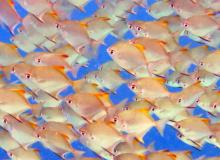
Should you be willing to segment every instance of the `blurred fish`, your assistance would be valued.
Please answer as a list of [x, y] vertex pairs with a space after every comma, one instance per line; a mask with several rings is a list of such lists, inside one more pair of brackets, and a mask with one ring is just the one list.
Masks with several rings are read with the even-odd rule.
[[39, 151], [35, 149], [29, 149], [27, 150], [21, 147], [18, 147], [18, 148], [11, 150], [8, 152], [9, 157], [10, 157], [14, 160], [14, 159], [17, 160], [27, 160], [31, 158], [33, 160], [38, 160], [42, 159], [40, 157]]
[[218, 75], [220, 74], [220, 71], [218, 65], [220, 57], [220, 52], [217, 50], [203, 58], [200, 63], [200, 68], [201, 68], [211, 73]]
[[133, 45], [139, 48], [141, 49], [139, 50], [143, 50], [147, 61], [148, 62], [156, 61], [164, 59], [169, 59], [168, 55], [169, 56], [164, 47], [164, 43], [161, 41], [155, 40], [157, 39], [152, 39], [144, 37], [141, 37], [130, 40], [130, 41]]
[[178, 104], [182, 106], [183, 107], [187, 107], [191, 108], [192, 107], [196, 107], [194, 106], [196, 102], [199, 98], [205, 91], [199, 84], [200, 83], [196, 83], [184, 89], [183, 91], [176, 93], [171, 94], [171, 99], [173, 102]]
[[150, 76], [147, 66], [147, 62], [144, 55], [142, 51], [141, 51], [137, 48], [128, 42], [124, 41], [120, 41], [107, 49], [107, 51], [116, 63], [130, 73], [140, 78], [141, 77], [146, 77]]
[[170, 5], [168, 1], [159, 1], [157, 2], [152, 4], [148, 9], [148, 13], [153, 17], [157, 19], [159, 19], [163, 17], [172, 15], [174, 12], [174, 11]]
[[166, 89], [164, 85], [165, 81], [163, 78], [154, 78], [148, 77], [150, 78], [144, 78], [135, 80], [128, 83], [128, 87], [134, 92], [136, 93], [137, 97], [140, 97], [141, 99], [145, 99], [151, 102], [156, 100], [158, 98], [166, 97], [170, 96], [170, 94]]
[[20, 147], [20, 145], [17, 141], [12, 138], [10, 134], [7, 130], [1, 129], [0, 131], [1, 145], [0, 143], [1, 148], [2, 148], [6, 151], [8, 152], [9, 151]]
[[186, 30], [197, 36], [201, 37], [205, 39], [207, 39], [207, 41], [209, 41], [208, 37], [205, 37], [209, 34], [212, 33], [217, 30], [218, 30], [219, 26], [219, 24], [211, 17], [207, 15], [195, 15], [191, 17], [184, 20], [182, 24]]
[[22, 58], [18, 51], [17, 47], [16, 46], [12, 44], [8, 44], [0, 42], [0, 66], [5, 66], [20, 62], [21, 60], [22, 62]]
[[21, 18], [14, 8], [14, 2], [11, 0], [2, 0], [0, 3], [0, 19], [1, 23], [5, 24], [9, 29], [12, 34], [16, 33], [15, 32], [16, 27], [21, 23]]
[[8, 114], [3, 117], [3, 126], [6, 130], [7, 129], [11, 136], [13, 138], [21, 145], [26, 148], [29, 148], [30, 145], [38, 141], [36, 137], [34, 137], [34, 127], [36, 127], [31, 125], [33, 124], [23, 122]]
[[75, 93], [77, 94], [70, 95], [64, 98], [64, 100], [76, 113], [85, 118], [89, 121], [94, 121], [99, 120], [105, 118], [107, 113], [106, 112], [105, 106], [103, 104], [100, 100], [99, 98], [92, 94], [86, 93]]
[[17, 2], [24, 8], [29, 12], [36, 16], [40, 19], [41, 19], [41, 16], [48, 11], [52, 10], [51, 9], [52, 5], [50, 2], [51, 1], [45, 0], [40, 0], [36, 2], [37, 1], [31, 0], [18, 0]]

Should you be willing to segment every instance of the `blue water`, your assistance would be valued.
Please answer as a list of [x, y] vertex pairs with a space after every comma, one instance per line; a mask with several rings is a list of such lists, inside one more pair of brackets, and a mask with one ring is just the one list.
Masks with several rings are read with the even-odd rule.
[[[162, 137], [157, 130], [153, 128], [146, 134], [144, 138], [144, 142], [146, 146], [155, 141], [155, 148], [158, 150], [163, 150], [168, 149], [174, 151], [191, 150], [193, 158], [195, 158], [204, 155], [208, 157], [213, 156], [220, 156], [220, 149], [218, 149], [212, 145], [208, 144], [204, 145], [201, 150], [196, 149], [180, 141], [176, 136], [176, 132], [171, 126], [166, 126]], [[70, 75], [70, 78], [74, 80], [82, 78], [86, 74], [94, 70], [97, 70], [100, 65], [106, 62], [112, 60], [107, 53], [106, 50], [109, 46], [117, 42], [117, 38], [111, 35], [105, 38], [105, 45], [101, 45], [99, 48], [98, 55], [96, 58], [91, 60], [88, 67], [81, 68], [76, 78]], [[125, 99], [128, 99], [128, 101], [132, 101], [134, 97], [134, 93], [130, 91], [126, 85], [119, 86], [115, 93], [110, 95], [110, 97], [113, 103], [116, 104]], [[85, 7], [85, 13], [77, 9], [72, 12], [71, 18], [74, 20], [81, 20], [87, 17], [92, 15], [98, 8], [94, 0]], [[50, 150], [46, 148], [40, 143], [36, 143], [31, 147], [38, 149], [43, 160], [59, 160], [60, 158]], [[136, 7], [135, 9], [136, 15], [129, 15], [128, 20], [136, 20], [151, 21], [155, 19], [145, 12], [144, 8]], [[0, 27], [0, 42], [10, 43], [11, 35], [6, 26], [2, 25]], [[91, 151], [85, 146], [81, 144], [77, 140], [71, 144], [74, 148], [85, 151], [85, 156], [93, 157], [98, 156]], [[201, 44], [192, 40], [188, 37], [182, 36], [179, 40], [180, 46], [185, 46], [190, 43], [192, 47], [200, 46]], [[198, 116], [207, 117], [208, 114], [200, 108], [198, 107], [194, 110], [193, 114]], [[28, 13], [16, 3], [15, 7], [19, 14], [23, 17]], [[69, 94], [74, 93], [74, 89], [70, 87], [61, 93], [61, 96], [65, 96]], [[125, 71], [121, 72], [121, 76], [126, 79], [131, 79], [134, 77]], [[7, 155], [4, 150], [0, 149], [0, 160], [8, 159]], [[179, 92], [183, 89], [179, 88], [174, 88], [167, 86], [168, 90], [171, 92]], [[124, 35], [124, 39], [129, 39], [133, 38], [132, 32], [128, 32]], [[192, 66], [189, 70], [191, 73], [195, 68], [196, 66]], [[155, 0], [149, 0], [149, 4], [155, 3]], [[21, 55], [25, 56], [26, 52], [20, 51]], [[12, 76], [12, 81], [16, 81], [16, 77]], [[35, 101], [29, 100], [33, 103]], [[40, 51], [39, 49], [35, 51]], [[220, 86], [220, 83], [217, 84]], [[71, 155], [68, 156], [71, 157]]]

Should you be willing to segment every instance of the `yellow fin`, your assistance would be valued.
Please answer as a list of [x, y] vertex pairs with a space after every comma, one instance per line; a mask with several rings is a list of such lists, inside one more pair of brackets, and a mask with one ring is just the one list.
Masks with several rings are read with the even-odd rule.
[[145, 50], [144, 46], [140, 44], [133, 44], [133, 46], [134, 46], [139, 50], [142, 52], [146, 51]]

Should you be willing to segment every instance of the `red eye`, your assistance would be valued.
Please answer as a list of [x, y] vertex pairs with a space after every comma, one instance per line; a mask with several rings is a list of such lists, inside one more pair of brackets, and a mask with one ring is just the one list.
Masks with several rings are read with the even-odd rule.
[[174, 4], [172, 3], [169, 5], [173, 8], [174, 8]]
[[79, 130], [81, 135], [83, 136], [87, 134], [86, 133], [84, 130]]
[[115, 118], [114, 116], [113, 121], [115, 124], [118, 120], [118, 118], [116, 117]]
[[31, 77], [31, 74], [27, 73], [26, 75], [25, 73], [25, 77], [28, 79], [32, 78]]
[[137, 29], [139, 32], [142, 28], [141, 27], [137, 27]]
[[14, 155], [10, 152], [8, 152], [8, 155], [11, 157]]
[[114, 52], [114, 50], [110, 50], [110, 54], [113, 54]]
[[67, 100], [67, 103], [70, 104], [72, 103], [72, 100]]
[[36, 60], [37, 63], [40, 63], [41, 61], [40, 57], [39, 59], [38, 57]]
[[37, 138], [40, 138], [40, 134], [37, 134]]
[[179, 129], [182, 127], [178, 124], [176, 124], [176, 127]]
[[6, 124], [7, 123], [7, 119], [5, 119], [2, 121]]
[[135, 84], [131, 84], [131, 88], [133, 91], [136, 87], [136, 85]]
[[15, 72], [15, 67], [12, 67], [12, 72]]
[[202, 62], [200, 62], [200, 66], [203, 66], [205, 64]]
[[217, 108], [217, 104], [213, 104], [212, 108], [213, 107], [215, 110]]

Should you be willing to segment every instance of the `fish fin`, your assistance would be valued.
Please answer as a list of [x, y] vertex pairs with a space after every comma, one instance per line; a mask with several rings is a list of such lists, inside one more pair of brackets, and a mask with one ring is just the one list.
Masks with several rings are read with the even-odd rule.
[[156, 121], [156, 127], [160, 134], [163, 136], [164, 129], [166, 125], [167, 120], [160, 120]]
[[143, 53], [144, 53], [145, 49], [143, 45], [139, 44], [133, 44], [133, 46], [134, 46], [140, 51]]
[[165, 84], [166, 82], [167, 81], [163, 78], [159, 77], [155, 77], [152, 79], [154, 79], [160, 83], [161, 84]]
[[209, 125], [210, 124], [210, 120], [207, 118], [202, 118], [202, 121], [207, 124]]
[[168, 152], [168, 156], [170, 157], [174, 160], [176, 160], [177, 156], [173, 153], [172, 152]]

